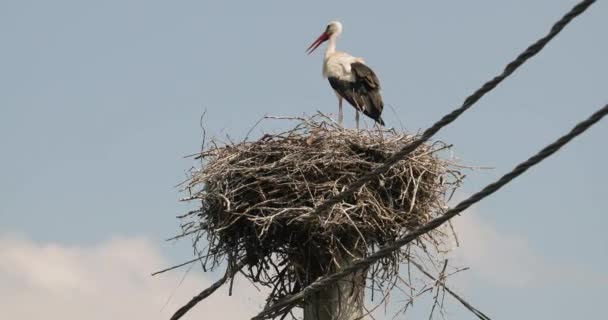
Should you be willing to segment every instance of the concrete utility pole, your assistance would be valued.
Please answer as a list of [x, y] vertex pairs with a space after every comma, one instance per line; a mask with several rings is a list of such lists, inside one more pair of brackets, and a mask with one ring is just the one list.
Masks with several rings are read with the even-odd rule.
[[[303, 320], [349, 320], [362, 319], [363, 314], [365, 283], [365, 277], [367, 270], [354, 273], [332, 285], [328, 286], [323, 290], [309, 296], [303, 309], [304, 316]], [[350, 259], [344, 263], [347, 265], [351, 263]]]

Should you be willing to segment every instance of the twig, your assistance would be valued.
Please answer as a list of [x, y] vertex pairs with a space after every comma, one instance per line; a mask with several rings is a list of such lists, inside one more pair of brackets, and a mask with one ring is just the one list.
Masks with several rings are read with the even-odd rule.
[[151, 276], [155, 276], [155, 275], [159, 274], [172, 270], [176, 269], [181, 267], [195, 262], [205, 258], [207, 256], [200, 256], [200, 257], [193, 259], [177, 265], [172, 266], [162, 270], [157, 271], [151, 274]]
[[410, 262], [413, 265], [421, 272], [430, 279], [435, 281], [447, 291], [451, 295], [470, 311], [477, 316], [480, 320], [492, 320], [482, 312], [477, 309], [445, 285], [444, 281], [439, 281], [422, 267], [421, 265], [411, 259]]
[[178, 320], [197, 304], [209, 296], [225, 283], [229, 279], [230, 279], [241, 269], [245, 266], [245, 261], [240, 261], [232, 268], [229, 262], [227, 268], [225, 275], [219, 280], [206, 289], [201, 292], [196, 296], [192, 298], [189, 302], [177, 310], [169, 320]]

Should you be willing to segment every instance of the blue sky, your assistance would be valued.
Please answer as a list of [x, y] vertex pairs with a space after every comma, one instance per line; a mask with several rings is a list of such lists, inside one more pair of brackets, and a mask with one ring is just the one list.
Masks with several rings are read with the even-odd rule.
[[[123, 244], [142, 257], [137, 263], [112, 253], [107, 254], [116, 261], [116, 278], [132, 279], [119, 272], [133, 267], [133, 277], [155, 287], [159, 296], [170, 293], [182, 277], [180, 272], [160, 280], [146, 277], [150, 271], [190, 258], [187, 243], [170, 244], [162, 241], [179, 230], [175, 216], [187, 210], [176, 185], [185, 179], [187, 170], [198, 163], [182, 157], [197, 151], [201, 140], [200, 115], [206, 110], [204, 125], [209, 135], [239, 138], [264, 114], [292, 116], [322, 111], [337, 112], [336, 99], [321, 74], [321, 52], [306, 56], [304, 50], [333, 18], [342, 21], [345, 30], [337, 48], [365, 58], [382, 80], [386, 124], [415, 132], [423, 129], [460, 104], [466, 96], [497, 73], [522, 50], [546, 32], [577, 1], [551, 0], [494, 2], [477, 0], [431, 2], [393, 1], [374, 4], [367, 1], [248, 2], [222, 1], [5, 1], [0, 2], [0, 146], [0, 248], [2, 280], [21, 290], [9, 306], [25, 305], [31, 297], [57, 296], [65, 276], [78, 268], [108, 275], [98, 257]], [[473, 268], [461, 277], [462, 291], [475, 305], [494, 318], [533, 317], [560, 319], [602, 317], [602, 294], [608, 286], [608, 241], [605, 235], [608, 150], [605, 146], [608, 123], [603, 121], [548, 160], [474, 208], [458, 223], [471, 240], [461, 257]], [[607, 102], [608, 48], [604, 32], [608, 27], [608, 4], [598, 1], [533, 59], [435, 138], [454, 144], [453, 152], [464, 164], [496, 168], [469, 172], [460, 193], [465, 196], [488, 184]], [[174, 297], [175, 307], [198, 289], [193, 283], [204, 283], [216, 276], [196, 274], [187, 278]], [[163, 306], [134, 283], [128, 289], [153, 311]], [[61, 293], [72, 296], [74, 289], [93, 285], [73, 280]], [[276, 122], [264, 122], [254, 134], [281, 129]], [[346, 126], [354, 126], [354, 114], [349, 107], [345, 111]], [[62, 281], [43, 286], [31, 279], [54, 278]], [[30, 319], [21, 308], [13, 308], [16, 318]], [[450, 306], [456, 316], [465, 314], [454, 301]], [[484, 243], [503, 249], [505, 254], [480, 246]], [[114, 294], [110, 288], [96, 293], [105, 296]], [[150, 317], [166, 318], [167, 309]], [[45, 314], [66, 311], [49, 307]], [[29, 263], [49, 266], [31, 270]], [[219, 303], [199, 312], [209, 314]], [[124, 314], [138, 314], [139, 309], [128, 310]]]

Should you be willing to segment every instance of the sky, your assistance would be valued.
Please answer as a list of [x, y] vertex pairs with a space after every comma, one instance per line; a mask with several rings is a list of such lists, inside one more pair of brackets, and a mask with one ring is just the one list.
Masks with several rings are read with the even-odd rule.
[[[382, 80], [386, 124], [416, 134], [462, 103], [465, 97], [502, 70], [505, 64], [542, 35], [577, 2], [568, 0], [498, 1], [315, 1], [159, 1], [155, 0], [57, 1], [4, 0], [0, 4], [0, 272], [0, 308], [6, 316], [19, 319], [61, 318], [66, 319], [167, 319], [176, 308], [219, 277], [219, 273], [184, 269], [152, 278], [149, 273], [192, 258], [188, 242], [165, 242], [180, 230], [175, 217], [192, 206], [178, 201], [183, 195], [177, 186], [197, 162], [186, 156], [199, 150], [202, 137], [201, 122], [209, 136], [239, 140], [263, 115], [292, 116], [337, 112], [337, 101], [321, 71], [323, 46], [309, 57], [303, 52], [332, 19], [340, 20], [345, 28], [337, 48], [363, 58]], [[547, 160], [455, 220], [461, 243], [453, 255], [471, 269], [458, 275], [452, 288], [493, 319], [526, 318], [603, 318], [603, 302], [608, 283], [608, 239], [605, 235], [608, 149], [603, 141], [608, 135], [608, 121], [602, 121]], [[493, 168], [466, 170], [467, 178], [458, 195], [462, 199], [493, 181], [608, 102], [608, 47], [604, 31], [608, 29], [608, 3], [599, 1], [562, 31], [543, 51], [434, 138], [453, 144], [452, 154], [464, 165]], [[241, 278], [238, 293], [231, 297], [221, 290], [211, 300], [201, 303], [188, 318], [245, 319], [260, 311], [263, 295]], [[277, 121], [263, 121], [253, 132], [254, 137], [285, 128]], [[448, 318], [474, 318], [453, 300], [447, 306]], [[345, 108], [345, 126], [354, 127], [353, 110]]]

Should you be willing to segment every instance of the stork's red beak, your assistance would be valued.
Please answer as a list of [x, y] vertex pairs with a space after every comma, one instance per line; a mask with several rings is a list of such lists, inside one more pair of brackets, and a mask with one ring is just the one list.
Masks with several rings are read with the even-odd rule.
[[307, 49], [307, 54], [310, 54], [318, 47], [324, 42], [329, 39], [329, 34], [328, 36], [327, 32], [323, 32]]

